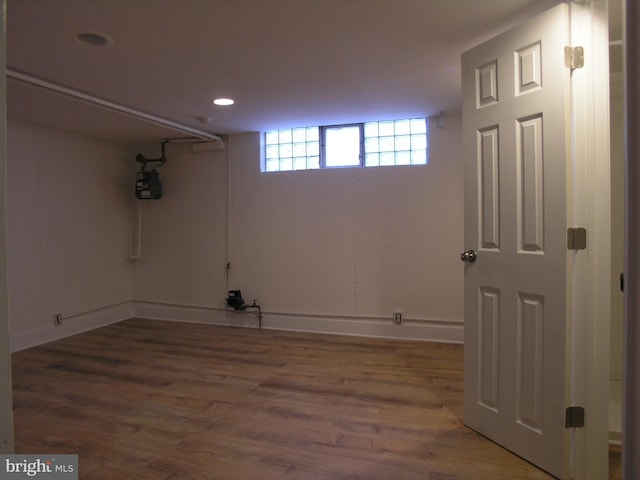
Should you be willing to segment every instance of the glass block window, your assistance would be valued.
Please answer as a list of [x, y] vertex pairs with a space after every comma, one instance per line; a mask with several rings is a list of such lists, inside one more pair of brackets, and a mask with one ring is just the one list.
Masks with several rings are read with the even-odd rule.
[[265, 153], [262, 171], [267, 172], [361, 166], [426, 165], [428, 161], [428, 139], [427, 122], [425, 118], [369, 122], [343, 125], [273, 130], [265, 134]]
[[426, 118], [389, 121], [371, 122], [364, 123], [364, 136], [365, 166], [414, 165], [422, 165], [427, 164], [427, 133]]
[[265, 136], [265, 158], [263, 171], [269, 172], [278, 171], [297, 170], [316, 169], [320, 168], [320, 154], [319, 127], [302, 127], [304, 128], [283, 129], [267, 132]]

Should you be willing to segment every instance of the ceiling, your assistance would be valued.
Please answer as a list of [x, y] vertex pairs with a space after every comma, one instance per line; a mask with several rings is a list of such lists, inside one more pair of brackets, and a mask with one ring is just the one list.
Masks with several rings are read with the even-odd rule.
[[[549, 0], [57, 0], [7, 0], [7, 119], [129, 144], [179, 136], [184, 133], [221, 134], [262, 131], [279, 128], [416, 117], [459, 112], [461, 104], [460, 53], [513, 25], [560, 2]], [[110, 41], [104, 46], [83, 45], [75, 37], [81, 33], [99, 33]], [[211, 100], [223, 96], [235, 98], [235, 106], [216, 107]], [[144, 122], [135, 117], [137, 111], [149, 116]]]

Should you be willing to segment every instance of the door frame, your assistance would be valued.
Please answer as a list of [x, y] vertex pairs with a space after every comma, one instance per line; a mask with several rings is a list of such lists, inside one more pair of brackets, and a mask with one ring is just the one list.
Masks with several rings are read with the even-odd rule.
[[6, 243], [6, 187], [7, 183], [6, 174], [6, 79], [5, 75], [6, 53], [6, 37], [5, 24], [6, 0], [0, 0], [0, 59], [0, 453], [13, 453], [14, 448], [12, 410], [11, 367], [11, 362], [9, 346], [7, 270], [6, 258], [7, 254]]
[[[640, 5], [635, 1], [626, 0], [624, 8], [625, 16], [624, 61], [625, 93], [625, 180], [625, 291], [637, 293], [640, 289], [640, 220], [640, 141], [638, 134], [640, 127], [640, 68]], [[636, 453], [640, 448], [640, 403], [640, 296], [627, 294], [625, 296], [624, 365], [623, 420], [622, 424], [623, 480], [632, 480], [640, 476], [640, 457]]]
[[570, 3], [570, 18], [571, 46], [583, 46], [585, 53], [584, 67], [573, 70], [571, 77], [572, 103], [572, 156], [568, 182], [571, 207], [567, 213], [567, 224], [571, 227], [585, 227], [587, 231], [587, 248], [573, 253], [574, 267], [573, 282], [568, 293], [569, 345], [567, 397], [570, 404], [585, 407], [585, 428], [571, 430], [569, 436], [570, 447], [565, 477], [592, 480], [608, 478], [609, 398], [610, 333], [611, 199], [610, 168], [608, 15], [606, 0], [583, 2], [575, 0]]

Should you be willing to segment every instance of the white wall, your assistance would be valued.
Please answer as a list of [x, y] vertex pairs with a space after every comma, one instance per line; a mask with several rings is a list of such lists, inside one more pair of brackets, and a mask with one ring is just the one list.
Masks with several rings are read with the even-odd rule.
[[[234, 136], [231, 140], [231, 288], [241, 288], [246, 301], [256, 298], [265, 311], [266, 327], [410, 338], [429, 338], [450, 341], [462, 341], [463, 306], [462, 301], [463, 269], [458, 257], [462, 244], [462, 169], [460, 143], [460, 117], [448, 117], [443, 129], [432, 126], [430, 136], [431, 155], [429, 166], [306, 171], [263, 174], [259, 170], [260, 134]], [[395, 310], [403, 311], [403, 326], [394, 326], [391, 321]]]
[[[212, 151], [193, 153], [189, 143], [169, 143], [166, 148], [167, 163], [158, 169], [163, 187], [163, 196], [160, 200], [142, 201], [142, 226], [143, 230], [141, 250], [142, 258], [135, 266], [135, 299], [139, 304], [138, 314], [165, 319], [168, 308], [173, 307], [202, 311], [208, 322], [211, 309], [222, 309], [227, 292], [226, 274], [227, 252], [227, 160], [225, 151]], [[175, 319], [195, 320], [182, 310]], [[159, 158], [157, 150], [144, 154], [150, 158]], [[158, 314], [148, 310], [155, 304], [162, 309]]]
[[[139, 165], [132, 160], [138, 150], [78, 136], [16, 124], [9, 125], [9, 264], [11, 331], [14, 350], [131, 316], [249, 326], [258, 325], [254, 310], [239, 314], [224, 308], [228, 289], [241, 289], [248, 303], [255, 298], [263, 309], [265, 327], [363, 335], [462, 342], [463, 308], [462, 301], [463, 269], [458, 257], [462, 244], [462, 172], [459, 116], [446, 118], [445, 128], [431, 127], [429, 166], [332, 170], [260, 174], [260, 134], [233, 135], [226, 151], [193, 153], [189, 144], [176, 143], [167, 145], [167, 163], [159, 169], [164, 198], [156, 201], [135, 201], [132, 182]], [[129, 260], [138, 212], [142, 228], [139, 260]], [[146, 157], [157, 158], [158, 144], [141, 148]], [[62, 327], [53, 327], [53, 312], [61, 312], [65, 318]], [[392, 321], [395, 310], [403, 312], [403, 325], [395, 326]]]
[[[348, 169], [260, 174], [260, 134], [235, 135], [227, 142], [231, 168], [227, 172], [227, 152], [192, 153], [188, 145], [169, 144], [166, 164], [160, 171], [164, 189], [163, 199], [143, 204], [143, 228], [142, 259], [135, 267], [136, 314], [145, 317], [251, 326], [256, 326], [255, 309], [246, 314], [228, 313], [223, 302], [229, 289], [241, 289], [248, 304], [255, 298], [264, 311], [264, 327], [351, 334], [453, 341], [462, 341], [463, 307], [462, 303], [463, 269], [458, 257], [462, 244], [462, 170], [460, 144], [460, 117], [448, 117], [444, 129], [432, 127], [430, 165], [421, 167]], [[403, 311], [403, 326], [392, 325], [394, 311]], [[228, 283], [226, 266], [228, 259], [231, 266]], [[228, 206], [230, 229], [226, 230]]]
[[[133, 181], [128, 165], [133, 157], [125, 147], [80, 136], [13, 123], [8, 124], [8, 263], [10, 330], [12, 349], [19, 349], [122, 319], [132, 314], [133, 283], [132, 266], [128, 260], [129, 216], [133, 193]], [[63, 313], [63, 326], [53, 327], [53, 312]]]

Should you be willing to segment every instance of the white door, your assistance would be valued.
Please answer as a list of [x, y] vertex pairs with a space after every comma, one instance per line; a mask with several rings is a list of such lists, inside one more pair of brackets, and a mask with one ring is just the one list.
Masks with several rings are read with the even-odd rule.
[[569, 29], [567, 5], [562, 4], [510, 31], [465, 53], [462, 58], [463, 78], [463, 129], [465, 164], [465, 248], [473, 251], [465, 256], [465, 348], [464, 421], [470, 427], [557, 477], [563, 477], [565, 468], [565, 440], [567, 308], [567, 162], [569, 158], [569, 106], [570, 70], [564, 65], [564, 48], [568, 43]]

